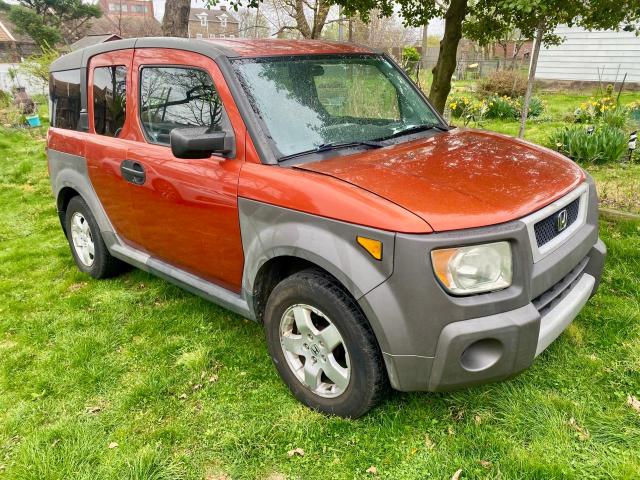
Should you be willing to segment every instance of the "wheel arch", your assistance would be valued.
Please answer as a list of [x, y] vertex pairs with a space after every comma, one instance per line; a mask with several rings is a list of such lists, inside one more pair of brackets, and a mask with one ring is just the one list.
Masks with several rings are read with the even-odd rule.
[[115, 231], [110, 222], [94, 189], [89, 177], [86, 160], [84, 157], [59, 151], [51, 148], [47, 152], [49, 163], [50, 177], [59, 215], [68, 204], [73, 196], [80, 195], [87, 204], [95, 218], [102, 233]]
[[251, 305], [257, 321], [262, 323], [265, 306], [270, 294], [278, 283], [290, 276], [300, 271], [312, 268], [323, 272], [331, 277], [355, 299], [354, 292], [345, 283], [345, 275], [310, 252], [302, 252], [298, 250], [294, 252], [284, 252], [271, 256], [260, 265], [251, 284], [252, 288], [249, 292], [251, 299]]
[[60, 220], [62, 227], [66, 235], [66, 221], [65, 223], [66, 210], [71, 199], [76, 196], [82, 196], [75, 188], [68, 186], [64, 186], [58, 193], [56, 201], [57, 213]]

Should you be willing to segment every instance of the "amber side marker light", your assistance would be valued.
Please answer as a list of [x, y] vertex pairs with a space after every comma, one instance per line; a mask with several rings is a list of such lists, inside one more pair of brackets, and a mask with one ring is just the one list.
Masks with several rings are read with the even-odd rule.
[[377, 260], [381, 260], [383, 251], [383, 245], [381, 241], [368, 238], [360, 236], [357, 236], [356, 239], [359, 245], [361, 245], [371, 256]]

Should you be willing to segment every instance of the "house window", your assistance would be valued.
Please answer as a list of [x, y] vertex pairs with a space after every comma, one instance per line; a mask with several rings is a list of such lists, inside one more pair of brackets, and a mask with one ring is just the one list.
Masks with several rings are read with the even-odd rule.
[[124, 3], [121, 7], [121, 8], [123, 12], [127, 12], [128, 10], [128, 6], [125, 4]]
[[118, 11], [119, 9], [119, 5], [114, 3], [109, 3], [109, 11]]
[[221, 26], [226, 28], [227, 24], [227, 16], [223, 14], [218, 18], [220, 18]]
[[196, 36], [196, 38], [201, 39], [203, 38], [203, 35], [201, 33], [197, 33]]
[[209, 39], [213, 39], [217, 38], [215, 36], [215, 34], [211, 34], [210, 32], [209, 37]]
[[200, 14], [198, 17], [200, 18], [201, 26], [202, 26], [206, 27], [207, 25], [208, 20], [206, 14]]

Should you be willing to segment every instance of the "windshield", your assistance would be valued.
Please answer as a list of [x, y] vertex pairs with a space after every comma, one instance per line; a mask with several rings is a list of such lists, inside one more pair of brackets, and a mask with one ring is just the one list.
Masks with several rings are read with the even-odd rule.
[[405, 130], [424, 125], [440, 125], [440, 120], [411, 84], [394, 65], [382, 56], [374, 55], [341, 57], [299, 57], [240, 59], [234, 61], [234, 67], [252, 106], [267, 132], [277, 157], [281, 158], [312, 151], [324, 145], [373, 141], [394, 136]]

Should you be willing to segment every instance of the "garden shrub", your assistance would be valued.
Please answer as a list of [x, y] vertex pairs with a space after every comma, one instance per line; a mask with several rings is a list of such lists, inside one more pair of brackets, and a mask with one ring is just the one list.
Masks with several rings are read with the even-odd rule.
[[406, 46], [403, 48], [402, 57], [404, 61], [407, 61], [416, 62], [420, 60], [420, 54], [415, 47], [411, 46]]
[[[541, 116], [544, 112], [544, 103], [539, 97], [531, 96], [528, 111], [527, 118], [536, 118]], [[522, 110], [523, 97], [519, 97], [516, 102], [517, 110], [517, 118], [520, 118]]]
[[588, 100], [580, 105], [574, 112], [574, 121], [577, 123], [593, 123], [600, 119], [605, 112], [616, 109], [616, 101], [610, 96], [604, 96], [606, 97], [596, 98], [592, 97]]
[[640, 100], [637, 100], [627, 105], [627, 109], [629, 116], [630, 119], [638, 123], [640, 123]]
[[[492, 96], [484, 100], [479, 101], [465, 96], [453, 97], [449, 104], [450, 109], [453, 117], [459, 118], [468, 115], [490, 119], [512, 120], [516, 120], [520, 118], [523, 98], [514, 99], [507, 96]], [[541, 99], [532, 96], [528, 113], [528, 118], [533, 118], [541, 116], [544, 111], [544, 105]]]
[[1, 90], [0, 91], [0, 109], [7, 108], [12, 105], [12, 98], [11, 94], [5, 91]]
[[507, 96], [494, 96], [486, 99], [487, 105], [486, 118], [510, 120], [514, 119], [517, 115], [517, 111], [515, 103], [512, 99]]
[[591, 133], [583, 126], [574, 125], [557, 129], [552, 132], [549, 141], [551, 147], [579, 163], [607, 163], [619, 161], [628, 149], [628, 136], [624, 130], [607, 125], [602, 125]]
[[603, 123], [609, 126], [621, 129], [625, 129], [628, 123], [629, 119], [629, 113], [626, 109], [622, 108], [615, 108], [613, 109], [608, 109], [603, 112], [600, 119]]
[[470, 120], [474, 119], [477, 120], [486, 114], [487, 104], [486, 102], [480, 101], [464, 96], [452, 98], [449, 104], [452, 117], [457, 118], [461, 118], [465, 120], [465, 126]]
[[498, 70], [481, 79], [478, 84], [478, 92], [484, 96], [497, 96], [501, 97], [505, 96], [513, 98], [519, 97], [525, 94], [527, 83], [527, 78], [521, 74], [513, 70]]

